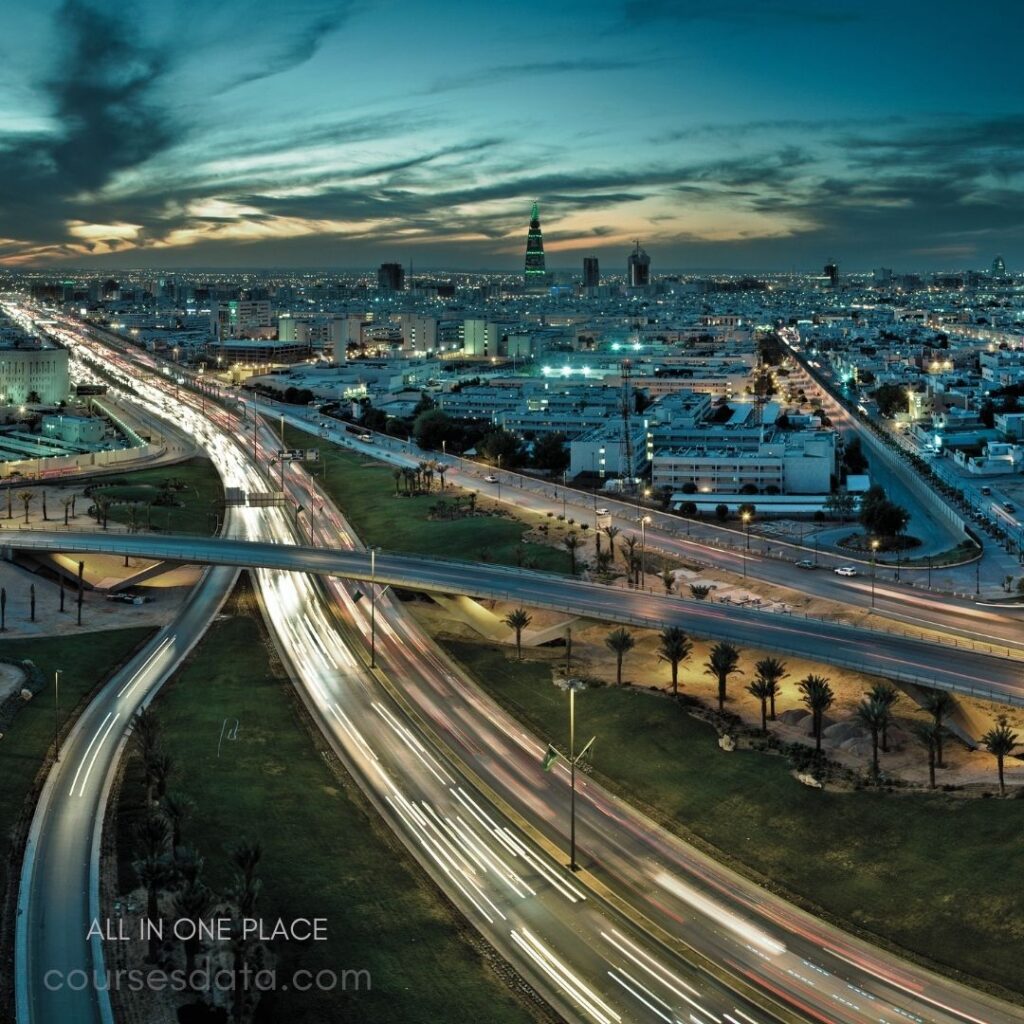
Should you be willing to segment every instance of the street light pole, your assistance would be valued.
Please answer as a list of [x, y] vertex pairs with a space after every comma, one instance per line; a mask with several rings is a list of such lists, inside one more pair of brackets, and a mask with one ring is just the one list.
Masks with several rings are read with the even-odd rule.
[[646, 534], [645, 530], [647, 522], [650, 522], [650, 516], [645, 515], [640, 517], [641, 537], [640, 583], [640, 588], [643, 589], [645, 585], [645, 574]]
[[743, 577], [747, 578], [747, 559], [749, 552], [750, 538], [749, 531], [750, 513], [745, 510], [742, 515], [745, 531], [745, 543], [743, 557]]
[[375, 563], [376, 547], [371, 547], [370, 551], [371, 557], [371, 586], [370, 590], [371, 602], [371, 668], [376, 668], [375, 657], [375, 592], [376, 588], [375, 579]]
[[570, 828], [570, 869], [575, 872], [579, 869], [576, 860], [576, 827], [575, 804], [575, 776], [576, 768], [575, 745], [575, 687], [570, 680], [570, 752], [569, 756], [571, 793], [570, 804], [571, 823]]
[[876, 564], [876, 556], [879, 543], [878, 539], [872, 539], [871, 544], [872, 555], [871, 566], [871, 608], [874, 609], [875, 605], [875, 586]]
[[59, 699], [59, 688], [62, 674], [62, 670], [56, 670], [54, 675], [55, 695], [55, 761], [59, 761], [60, 755], [60, 722]]

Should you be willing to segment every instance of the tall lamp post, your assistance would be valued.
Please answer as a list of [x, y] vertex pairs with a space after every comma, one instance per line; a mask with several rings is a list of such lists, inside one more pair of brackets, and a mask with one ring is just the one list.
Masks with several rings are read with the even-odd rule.
[[370, 667], [375, 669], [375, 596], [376, 592], [375, 573], [375, 559], [377, 547], [370, 547], [371, 563], [371, 583], [370, 587], [371, 607], [371, 660]]
[[60, 747], [59, 743], [60, 737], [60, 721], [59, 698], [59, 688], [62, 675], [62, 670], [56, 670], [54, 678], [55, 690], [55, 761], [59, 761], [60, 753]]
[[[570, 700], [569, 709], [570, 727], [568, 763], [570, 770], [570, 862], [569, 866], [572, 871], [578, 871], [579, 867], [576, 861], [575, 777], [577, 763], [582, 760], [594, 744], [596, 737], [592, 737], [577, 755], [575, 748], [575, 692], [585, 686], [579, 679], [568, 679], [567, 684]], [[549, 772], [562, 753], [550, 744], [542, 762], [542, 769]]]
[[642, 515], [639, 520], [641, 531], [641, 548], [640, 571], [640, 587], [642, 590], [645, 585], [645, 565], [646, 543], [646, 524], [651, 521], [651, 517], [647, 515]]
[[874, 609], [875, 605], [875, 587], [876, 565], [876, 556], [880, 541], [876, 538], [872, 538], [871, 543], [872, 558], [871, 563], [871, 608]]
[[743, 575], [745, 579], [747, 575], [747, 557], [749, 552], [750, 542], [749, 526], [751, 516], [749, 511], [744, 511], [741, 516], [744, 525], [745, 535], [745, 542], [743, 558]]

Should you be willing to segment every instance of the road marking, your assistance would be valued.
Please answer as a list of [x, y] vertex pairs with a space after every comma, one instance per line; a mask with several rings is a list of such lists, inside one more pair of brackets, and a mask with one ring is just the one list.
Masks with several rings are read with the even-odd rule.
[[102, 746], [120, 716], [120, 713], [115, 713], [110, 722], [96, 746], [81, 784], [78, 795], [83, 797], [85, 788], [97, 757]]

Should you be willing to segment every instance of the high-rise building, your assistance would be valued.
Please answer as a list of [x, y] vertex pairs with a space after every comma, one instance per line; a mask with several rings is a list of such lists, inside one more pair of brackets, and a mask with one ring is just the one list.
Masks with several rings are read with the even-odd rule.
[[650, 259], [647, 253], [640, 248], [639, 240], [636, 240], [634, 250], [629, 256], [627, 262], [627, 282], [629, 288], [646, 288], [650, 283]]
[[403, 265], [399, 263], [385, 263], [380, 265], [378, 272], [378, 289], [385, 292], [398, 292], [404, 290], [405, 272]]
[[991, 277], [999, 279], [1006, 277], [1006, 268], [1004, 260], [1001, 255], [997, 255], [992, 262], [991, 271]]
[[539, 219], [538, 204], [534, 202], [532, 208], [526, 246], [524, 277], [526, 287], [528, 291], [542, 291], [546, 287], [547, 279], [542, 233]]
[[833, 261], [826, 264], [823, 270], [824, 276], [828, 279], [830, 288], [835, 289], [839, 288], [839, 271], [838, 264]]
[[597, 257], [584, 257], [583, 262], [583, 288], [595, 288], [599, 286], [600, 281], [599, 266], [599, 262]]

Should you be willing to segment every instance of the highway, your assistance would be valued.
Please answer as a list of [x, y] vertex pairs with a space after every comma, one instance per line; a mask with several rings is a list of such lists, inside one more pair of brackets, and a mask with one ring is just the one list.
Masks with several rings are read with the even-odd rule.
[[[276, 521], [271, 532], [281, 543], [260, 545], [264, 557], [249, 564], [318, 556], [334, 605], [322, 604], [308, 576], [278, 570], [257, 573], [270, 622], [304, 694], [363, 786], [373, 785], [371, 798], [476, 927], [570, 1020], [727, 1021], [734, 1024], [771, 1018], [690, 967], [673, 945], [690, 940], [730, 975], [791, 1006], [779, 1018], [845, 1022], [909, 1020], [995, 1024], [1019, 1019], [1019, 1012], [857, 942], [721, 869], [586, 781], [579, 804], [582, 875], [571, 876], [550, 844], [565, 848], [566, 773], [543, 774], [538, 766], [542, 747], [450, 667], [388, 594], [379, 597], [377, 620], [381, 674], [367, 673], [349, 645], [366, 641], [369, 601], [355, 602], [349, 585], [331, 575], [346, 552], [299, 549], [286, 544], [284, 524]], [[338, 547], [355, 543], [336, 511], [325, 501], [320, 540]], [[309, 480], [296, 468], [288, 469], [285, 486], [298, 501], [313, 495]], [[342, 573], [354, 578], [369, 576], [366, 554], [352, 554]], [[211, 434], [205, 439], [215, 460], [240, 449]], [[556, 583], [582, 594], [579, 582], [539, 576], [534, 586]], [[664, 598], [630, 593], [658, 613], [669, 604]], [[607, 907], [605, 895], [628, 912], [628, 919], [650, 922], [638, 928]], [[394, 556], [379, 558], [378, 582], [388, 582], [384, 563]], [[696, 603], [676, 601], [680, 613], [694, 614]], [[624, 594], [594, 587], [608, 598], [620, 601]], [[434, 571], [453, 565], [420, 560]], [[386, 571], [405, 572], [409, 565], [402, 561]]]
[[727, 639], [740, 644], [796, 655], [895, 679], [1024, 707], [1023, 667], [1018, 659], [972, 648], [842, 624], [637, 590], [622, 590], [566, 577], [485, 563], [467, 563], [383, 552], [376, 555], [375, 566], [366, 552], [305, 547], [289, 544], [210, 538], [22, 530], [1, 536], [2, 543], [29, 550], [99, 552], [179, 562], [297, 571], [367, 581], [421, 591], [509, 601], [600, 620], [658, 629], [675, 624], [698, 636]]

